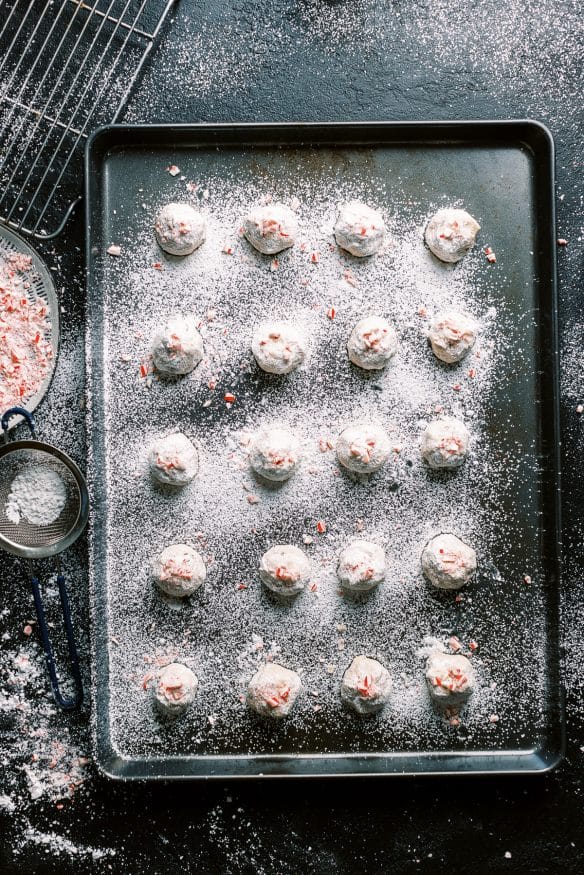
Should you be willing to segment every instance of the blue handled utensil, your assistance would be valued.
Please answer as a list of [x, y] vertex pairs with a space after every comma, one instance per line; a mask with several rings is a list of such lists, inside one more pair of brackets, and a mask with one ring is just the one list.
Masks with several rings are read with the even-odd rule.
[[[82, 681], [67, 592], [59, 561], [59, 554], [77, 540], [86, 525], [89, 511], [89, 498], [85, 479], [73, 461], [64, 453], [50, 444], [37, 440], [32, 415], [22, 407], [12, 407], [1, 417], [0, 424], [5, 442], [0, 448], [0, 547], [12, 554], [30, 560], [54, 557], [57, 569], [57, 579], [72, 676], [75, 687], [74, 695], [67, 698], [61, 694], [41, 593], [40, 583], [32, 565], [32, 589], [41, 640], [44, 648], [49, 676], [56, 701], [62, 708], [70, 710], [79, 707], [83, 698]], [[27, 520], [25, 509], [17, 521], [9, 509], [12, 484], [20, 473], [33, 469], [55, 472], [63, 483], [66, 495], [63, 507], [57, 518], [46, 525]], [[8, 441], [7, 435], [11, 418], [16, 416], [25, 418], [33, 439]]]

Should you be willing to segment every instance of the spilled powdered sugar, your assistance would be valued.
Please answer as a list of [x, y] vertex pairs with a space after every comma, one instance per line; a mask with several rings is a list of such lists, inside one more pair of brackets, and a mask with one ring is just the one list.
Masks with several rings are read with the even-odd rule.
[[[512, 197], [492, 155], [483, 157], [492, 192], [465, 191], [464, 205], [483, 225], [478, 246], [459, 266], [440, 265], [423, 246], [423, 226], [436, 208], [446, 205], [441, 180], [411, 180], [401, 155], [380, 168], [366, 150], [353, 161], [335, 152], [257, 152], [241, 159], [233, 154], [147, 153], [140, 168], [125, 165], [123, 196], [112, 188], [107, 244], [121, 245], [121, 258], [103, 256], [105, 317], [105, 405], [108, 460], [93, 458], [92, 477], [107, 480], [107, 568], [96, 568], [94, 585], [107, 588], [112, 730], [114, 745], [124, 756], [212, 753], [483, 749], [525, 745], [542, 724], [545, 695], [545, 603], [538, 549], [539, 505], [532, 378], [521, 357], [534, 338], [533, 265], [528, 258], [508, 269], [508, 253], [532, 248], [526, 221], [506, 238], [492, 220], [489, 204]], [[472, 658], [479, 685], [456, 732], [429, 706], [418, 649], [428, 634]], [[305, 690], [289, 719], [275, 732], [247, 713], [241, 699], [248, 679], [266, 658], [300, 672]], [[157, 379], [148, 354], [155, 327], [173, 313], [197, 314], [205, 347], [204, 360], [191, 375], [178, 380]], [[451, 530], [478, 550], [479, 579], [459, 596], [434, 592], [420, 575], [420, 554], [429, 538]], [[341, 675], [360, 652], [379, 659], [391, 671], [395, 685], [391, 703], [366, 726], [342, 709], [338, 694]], [[392, 460], [368, 483], [357, 483], [338, 468], [333, 450], [337, 435], [350, 421], [366, 418], [383, 425], [392, 441]], [[285, 423], [299, 438], [304, 456], [300, 472], [281, 486], [268, 488], [252, 476], [246, 457], [252, 435], [269, 422]], [[382, 210], [392, 238], [381, 257], [360, 261], [337, 250], [331, 234], [339, 203], [356, 197]], [[297, 246], [274, 259], [257, 255], [240, 236], [241, 218], [252, 204], [269, 198], [296, 206], [301, 230]], [[151, 556], [172, 542], [190, 543], [203, 554], [208, 571], [205, 587], [184, 603], [167, 603], [152, 586], [148, 571]], [[290, 319], [308, 340], [308, 362], [286, 378], [260, 373], [249, 350], [253, 327], [265, 318]], [[186, 260], [166, 259], [152, 240], [152, 220], [163, 202], [183, 199], [198, 205], [208, 217], [207, 243]], [[147, 473], [147, 450], [155, 437], [181, 430], [199, 447], [201, 471], [191, 485], [172, 495], [153, 486]], [[462, 417], [472, 433], [471, 455], [463, 469], [452, 475], [431, 474], [420, 461], [418, 439], [427, 422], [441, 414]], [[287, 606], [272, 600], [258, 581], [260, 555], [274, 542], [300, 545], [311, 559], [313, 572], [307, 590]], [[356, 536], [382, 544], [387, 554], [387, 580], [372, 594], [355, 600], [340, 594], [335, 572], [339, 551]], [[390, 367], [368, 375], [348, 364], [345, 344], [355, 321], [370, 312], [386, 316], [397, 329], [400, 348]], [[447, 306], [469, 311], [480, 323], [480, 338], [470, 356], [453, 369], [436, 361], [427, 344], [428, 319]], [[149, 687], [158, 665], [184, 661], [201, 681], [195, 702], [184, 718], [169, 727], [155, 719]], [[451, 182], [463, 157], [455, 154], [439, 172]], [[487, 262], [482, 247], [490, 243], [498, 253], [496, 268]], [[520, 676], [517, 655], [507, 642], [521, 635]], [[164, 169], [174, 164], [181, 172], [171, 179]], [[520, 433], [513, 425], [518, 415], [526, 425]]]

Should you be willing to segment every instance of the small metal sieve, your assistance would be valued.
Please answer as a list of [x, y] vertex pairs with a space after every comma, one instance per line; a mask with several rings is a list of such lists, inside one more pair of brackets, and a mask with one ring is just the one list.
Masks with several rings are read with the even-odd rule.
[[[0, 422], [6, 443], [0, 447], [0, 547], [12, 554], [30, 560], [55, 557], [77, 540], [87, 523], [89, 508], [88, 490], [85, 480], [75, 463], [64, 453], [51, 445], [36, 439], [32, 415], [25, 408], [15, 407], [5, 412]], [[36, 469], [55, 472], [63, 483], [65, 494], [64, 504], [56, 519], [46, 525], [28, 521], [23, 511], [17, 523], [9, 513], [11, 488], [19, 473]], [[58, 704], [67, 709], [78, 707], [82, 700], [82, 689], [78, 655], [75, 643], [68, 597], [58, 558], [56, 558], [57, 578], [71, 667], [76, 689], [75, 696], [66, 699], [61, 694], [40, 591], [40, 583], [33, 570], [31, 582], [40, 633], [46, 656], [51, 685]], [[10, 419], [16, 415], [27, 420], [33, 439], [8, 441], [7, 434]]]

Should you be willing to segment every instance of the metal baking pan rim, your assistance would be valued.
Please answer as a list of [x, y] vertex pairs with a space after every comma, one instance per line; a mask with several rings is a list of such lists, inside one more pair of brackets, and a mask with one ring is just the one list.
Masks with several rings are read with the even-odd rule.
[[[212, 133], [217, 134], [238, 132], [252, 134], [274, 132], [320, 134], [353, 131], [357, 133], [399, 131], [413, 135], [416, 142], [437, 142], [436, 133], [441, 130], [448, 135], [443, 142], [454, 143], [452, 133], [458, 131], [464, 134], [465, 141], [474, 133], [478, 141], [488, 131], [500, 131], [508, 136], [514, 131], [518, 132], [523, 128], [527, 132], [535, 133], [545, 141], [549, 153], [552, 176], [555, 158], [555, 146], [551, 130], [541, 121], [527, 117], [514, 119], [418, 120], [412, 121], [364, 120], [323, 122], [319, 121], [220, 122], [174, 123], [141, 123], [131, 124], [121, 123], [99, 126], [88, 138], [85, 149], [86, 219], [89, 219], [87, 190], [90, 177], [90, 161], [99, 141], [113, 134], [150, 135], [167, 135], [173, 132], [183, 135], [187, 133]], [[310, 141], [317, 142], [317, 137], [298, 139], [297, 143]], [[393, 143], [408, 142], [408, 135], [400, 139], [394, 139]], [[528, 136], [525, 141], [519, 140], [533, 152]], [[140, 140], [135, 138], [131, 146], [140, 145]], [[245, 141], [240, 140], [238, 145], [245, 145]], [[427, 131], [429, 136], [421, 136]]]
[[[189, 760], [182, 758], [167, 758], [165, 762], [174, 764], [182, 769], [181, 773], [149, 774], [146, 768], [139, 770], [142, 766], [152, 762], [146, 758], [126, 758], [115, 755], [105, 755], [97, 744], [96, 765], [101, 776], [109, 780], [132, 783], [142, 781], [161, 783], [180, 781], [237, 781], [255, 779], [281, 780], [381, 778], [416, 778], [496, 776], [512, 777], [545, 775], [556, 769], [563, 761], [564, 753], [563, 749], [546, 754], [538, 751], [500, 751], [493, 754], [485, 754], [485, 759], [490, 757], [509, 759], [513, 764], [510, 768], [492, 767], [455, 769], [446, 765], [446, 756], [472, 760], [480, 756], [475, 752], [446, 752], [442, 754], [424, 754], [436, 760], [435, 767], [423, 771], [412, 768], [385, 770], [318, 770], [291, 773], [283, 769], [266, 772], [260, 769], [247, 773], [222, 770], [215, 772], [189, 772]], [[332, 765], [337, 758], [343, 763], [359, 757], [365, 760], [381, 760], [387, 754], [342, 754], [330, 756], [329, 761]], [[415, 759], [414, 754], [398, 753], [391, 756], [395, 760], [401, 757]], [[322, 764], [328, 755], [317, 755], [316, 762], [317, 766]], [[212, 757], [203, 756], [197, 760], [201, 763], [208, 762]], [[260, 766], [264, 755], [257, 755], [256, 760]], [[525, 768], [517, 768], [518, 761], [525, 762]], [[266, 761], [273, 762], [274, 756], [265, 755]], [[281, 755], [289, 763], [293, 757]], [[226, 757], [217, 757], [217, 761], [225, 761]]]

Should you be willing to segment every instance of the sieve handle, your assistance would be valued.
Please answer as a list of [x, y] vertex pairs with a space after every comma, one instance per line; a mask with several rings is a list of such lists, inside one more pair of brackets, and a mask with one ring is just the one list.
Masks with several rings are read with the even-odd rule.
[[18, 415], [22, 416], [26, 421], [34, 438], [36, 437], [33, 417], [29, 411], [22, 407], [16, 406], [6, 411], [3, 415], [0, 421], [2, 432], [6, 432], [8, 429], [10, 420], [13, 416]]
[[65, 699], [60, 691], [56, 670], [56, 666], [40, 591], [40, 583], [37, 577], [33, 576], [31, 582], [33, 595], [41, 638], [44, 650], [52, 688], [56, 701], [63, 709], [70, 710], [79, 707], [83, 699], [83, 693], [78, 654], [75, 642], [70, 607], [63, 575], [58, 573], [57, 580], [62, 609], [72, 674], [75, 682], [76, 692], [72, 698]]

